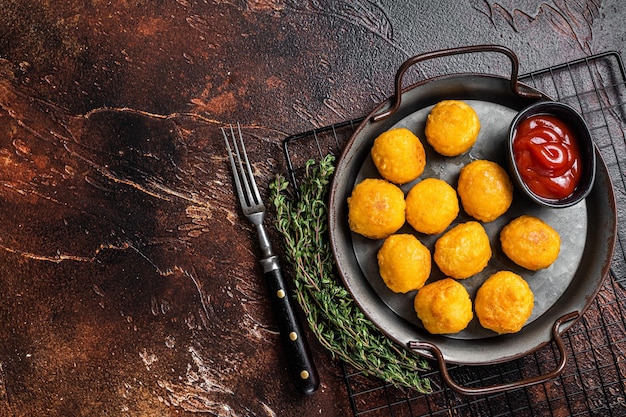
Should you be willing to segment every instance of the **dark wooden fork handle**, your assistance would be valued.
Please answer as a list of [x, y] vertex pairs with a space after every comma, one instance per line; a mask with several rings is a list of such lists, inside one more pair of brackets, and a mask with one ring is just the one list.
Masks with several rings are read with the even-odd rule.
[[319, 388], [319, 377], [311, 355], [305, 334], [294, 309], [294, 303], [284, 279], [276, 256], [272, 256], [261, 261], [270, 293], [270, 297], [278, 324], [280, 334], [287, 357], [288, 364], [293, 376], [298, 390], [307, 395], [313, 394]]

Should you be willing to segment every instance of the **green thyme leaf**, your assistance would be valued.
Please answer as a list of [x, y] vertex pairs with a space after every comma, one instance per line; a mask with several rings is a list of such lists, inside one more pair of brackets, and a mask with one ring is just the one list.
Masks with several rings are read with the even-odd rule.
[[427, 362], [419, 356], [397, 346], [378, 329], [362, 312], [355, 303], [350, 294], [336, 277], [334, 271], [335, 265], [327, 235], [328, 209], [326, 199], [330, 179], [334, 171], [334, 156], [328, 155], [317, 163], [313, 160], [306, 162], [304, 178], [299, 182], [300, 200], [288, 197], [289, 182], [282, 176], [278, 176], [270, 184], [271, 199], [276, 211], [276, 227], [283, 238], [285, 253], [293, 270], [297, 301], [305, 313], [309, 326], [322, 345], [338, 358], [367, 375], [374, 375], [395, 386], [413, 388], [421, 392], [431, 392], [430, 380], [420, 375], [428, 366]]

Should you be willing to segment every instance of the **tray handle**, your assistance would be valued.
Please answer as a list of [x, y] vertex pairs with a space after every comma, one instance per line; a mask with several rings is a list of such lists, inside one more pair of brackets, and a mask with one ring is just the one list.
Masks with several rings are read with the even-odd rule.
[[512, 91], [517, 95], [524, 98], [539, 99], [545, 97], [540, 93], [520, 90], [518, 78], [519, 68], [519, 61], [515, 53], [511, 50], [503, 46], [497, 45], [478, 45], [474, 46], [469, 46], [453, 48], [426, 53], [410, 58], [401, 65], [396, 74], [395, 79], [395, 93], [392, 108], [372, 117], [374, 122], [386, 119], [395, 113], [400, 106], [402, 98], [402, 83], [405, 72], [412, 66], [419, 62], [431, 59], [455, 55], [482, 52], [498, 52], [508, 56], [512, 64], [510, 84]]
[[520, 388], [545, 382], [559, 376], [565, 368], [567, 357], [564, 344], [559, 331], [560, 327], [564, 324], [579, 317], [579, 312], [575, 311], [564, 315], [555, 322], [552, 328], [553, 338], [559, 350], [560, 360], [556, 368], [550, 372], [518, 381], [484, 387], [468, 387], [462, 386], [453, 381], [448, 372], [445, 360], [441, 351], [437, 346], [431, 343], [427, 342], [412, 341], [408, 342], [409, 349], [417, 352], [426, 350], [432, 353], [438, 363], [442, 377], [448, 385], [451, 388], [458, 393], [469, 396], [491, 394], [503, 392], [508, 390]]

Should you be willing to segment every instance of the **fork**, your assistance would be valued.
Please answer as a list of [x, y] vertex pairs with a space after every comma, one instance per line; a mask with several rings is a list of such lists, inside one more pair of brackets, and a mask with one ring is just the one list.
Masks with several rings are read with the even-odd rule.
[[237, 134], [232, 125], [227, 129], [221, 128], [225, 141], [233, 174], [235, 188], [239, 199], [242, 211], [251, 223], [255, 226], [262, 255], [260, 261], [269, 290], [274, 311], [278, 323], [279, 331], [287, 357], [289, 367], [293, 375], [298, 390], [307, 395], [314, 393], [319, 386], [319, 378], [304, 333], [296, 315], [292, 299], [282, 274], [278, 258], [273, 254], [269, 237], [263, 225], [266, 210], [257, 187], [245, 147], [239, 123], [237, 123]]

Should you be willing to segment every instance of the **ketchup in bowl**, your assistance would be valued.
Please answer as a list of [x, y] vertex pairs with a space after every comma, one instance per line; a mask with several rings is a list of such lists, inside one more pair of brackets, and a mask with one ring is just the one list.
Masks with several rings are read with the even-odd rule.
[[509, 127], [508, 138], [506, 142], [507, 159], [512, 179], [520, 192], [529, 200], [544, 207], [557, 208], [569, 207], [579, 203], [591, 193], [595, 180], [596, 166], [596, 151], [590, 131], [582, 115], [569, 105], [554, 101], [542, 100], [523, 108], [513, 119]]
[[565, 198], [573, 194], [581, 178], [581, 156], [576, 137], [565, 122], [554, 116], [546, 114], [538, 114], [529, 117], [521, 122], [517, 127], [513, 141], [513, 154], [520, 177], [532, 192], [545, 199], [556, 200]]

